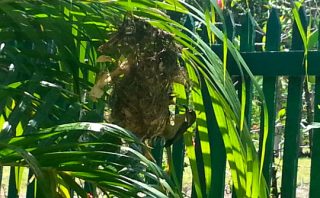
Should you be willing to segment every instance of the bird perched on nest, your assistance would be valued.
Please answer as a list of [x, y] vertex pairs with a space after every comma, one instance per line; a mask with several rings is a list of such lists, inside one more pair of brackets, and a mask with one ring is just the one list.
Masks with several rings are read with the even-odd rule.
[[194, 122], [196, 118], [195, 112], [189, 109], [185, 105], [185, 114], [174, 115], [173, 123], [170, 119], [169, 105], [171, 105], [170, 94], [172, 85], [174, 82], [183, 84], [188, 81], [186, 71], [180, 66], [178, 61], [180, 48], [175, 42], [173, 36], [161, 30], [155, 28], [141, 18], [126, 18], [123, 24], [107, 43], [100, 46], [99, 50], [106, 61], [116, 60], [114, 70], [109, 72], [105, 72], [98, 76], [96, 83], [90, 92], [90, 95], [95, 101], [103, 96], [103, 89], [108, 83], [112, 88], [112, 92], [110, 96], [110, 106], [112, 110], [110, 117], [110, 121], [122, 127], [130, 130], [142, 140], [149, 140], [157, 137], [161, 137], [165, 139], [165, 147], [172, 145]]
[[165, 142], [164, 146], [167, 147], [171, 146], [173, 144], [182, 137], [183, 133], [195, 122], [196, 118], [196, 114], [193, 110], [188, 108], [187, 106], [183, 105], [185, 109], [185, 114], [181, 114], [175, 115], [174, 123], [172, 126], [171, 124], [166, 126], [164, 133], [162, 135], [165, 140]]
[[163, 134], [163, 139], [164, 137], [165, 141], [164, 147], [166, 148], [168, 168], [167, 171], [169, 175], [171, 172], [172, 166], [171, 168], [172, 158], [171, 145], [172, 145], [180, 139], [190, 126], [191, 127], [196, 120], [196, 114], [193, 110], [188, 108], [187, 106], [183, 105], [185, 109], [185, 114], [179, 114], [175, 116], [174, 125], [168, 125], [165, 130]]

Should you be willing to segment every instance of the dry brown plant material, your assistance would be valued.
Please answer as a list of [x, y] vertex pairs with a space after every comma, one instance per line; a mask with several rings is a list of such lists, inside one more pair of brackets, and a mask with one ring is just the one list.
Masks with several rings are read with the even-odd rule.
[[177, 81], [184, 83], [186, 76], [184, 70], [178, 65], [178, 54], [181, 50], [176, 44], [172, 35], [153, 27], [142, 19], [134, 18], [128, 18], [121, 27], [108, 42], [102, 45], [98, 50], [105, 56], [99, 59], [108, 61], [112, 59], [116, 60], [120, 60], [120, 57], [125, 57], [123, 62], [118, 62], [115, 70], [101, 74], [96, 83], [90, 92], [91, 98], [96, 99], [101, 98], [103, 94], [103, 88], [108, 84], [112, 84], [113, 88], [111, 99], [111, 119], [116, 124], [130, 130], [142, 139], [149, 139], [158, 136], [165, 136], [164, 130], [170, 125], [170, 116], [168, 108], [171, 102], [170, 98], [172, 82]]

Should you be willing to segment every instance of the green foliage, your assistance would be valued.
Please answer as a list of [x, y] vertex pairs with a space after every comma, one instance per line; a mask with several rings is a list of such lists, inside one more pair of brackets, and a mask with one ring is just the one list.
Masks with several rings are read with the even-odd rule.
[[[155, 164], [148, 160], [141, 154], [143, 147], [135, 137], [129, 132], [114, 125], [108, 124], [88, 123], [82, 122], [62, 125], [42, 130], [36, 133], [4, 139], [0, 143], [2, 157], [0, 166], [28, 166], [33, 171], [37, 178], [40, 185], [40, 189], [46, 197], [56, 197], [56, 185], [59, 189], [59, 194], [62, 196], [61, 186], [73, 190], [82, 197], [87, 197], [86, 193], [79, 184], [75, 182], [73, 178], [77, 178], [91, 183], [104, 193], [119, 196], [136, 197], [139, 192], [150, 197], [157, 197], [178, 196], [171, 187], [173, 185], [167, 182], [168, 178]], [[150, 186], [145, 184], [146, 180], [154, 184]]]
[[[146, 148], [130, 133], [116, 126], [87, 123], [76, 123], [80, 121], [88, 121], [101, 122], [103, 118], [104, 105], [100, 103], [94, 103], [86, 100], [85, 95], [94, 82], [96, 73], [100, 69], [95, 62], [96, 56], [96, 50], [101, 42], [120, 24], [125, 11], [119, 9], [117, 5], [105, 7], [100, 3], [95, 3], [59, 1], [52, 2], [46, 1], [7, 1], [1, 3], [0, 13], [2, 18], [0, 35], [1, 43], [1, 78], [0, 82], [1, 108], [0, 124], [2, 129], [0, 134], [1, 138], [1, 149], [0, 166], [25, 166], [30, 168], [37, 178], [38, 196], [55, 197], [57, 185], [59, 195], [67, 193], [62, 187], [75, 191], [80, 197], [87, 197], [87, 193], [81, 185], [73, 180], [77, 178], [97, 187], [101, 191], [108, 195], [135, 197], [140, 193], [153, 197], [180, 196], [163, 171], [147, 160], [143, 154]], [[145, 185], [148, 180], [152, 185]]]
[[[183, 49], [181, 54], [182, 64], [186, 67], [193, 86], [190, 97], [197, 114], [197, 124], [193, 127], [199, 134], [205, 173], [204, 180], [205, 191], [201, 190], [202, 182], [197, 161], [202, 160], [196, 153], [192, 140], [195, 136], [191, 128], [185, 136], [185, 142], [193, 170], [195, 186], [198, 197], [212, 197], [210, 187], [213, 182], [211, 164], [215, 156], [210, 146], [215, 143], [210, 137], [212, 131], [207, 128], [215, 121], [223, 139], [232, 175], [233, 184], [238, 197], [266, 197], [267, 188], [263, 179], [257, 153], [249, 135], [249, 130], [243, 115], [244, 102], [241, 106], [233, 84], [226, 72], [226, 66], [211, 49], [198, 33], [184, 26], [183, 22], [170, 19], [169, 12], [192, 18], [199, 23], [205, 26], [209, 34], [224, 42], [224, 51], [229, 50], [241, 68], [252, 76], [246, 64], [233, 44], [226, 39], [226, 33], [221, 32], [209, 18], [208, 11], [183, 1], [168, 0], [164, 1], [149, 1], [145, 0], [129, 1], [69, 1], [65, 0], [53, 1], [46, 0], [38, 1], [28, 1], [8, 0], [0, 3], [0, 40], [1, 44], [0, 55], [0, 125], [2, 129], [0, 135], [0, 165], [25, 166], [29, 167], [37, 177], [39, 185], [47, 192], [56, 193], [55, 186], [64, 186], [75, 191], [79, 196], [86, 197], [84, 187], [75, 182], [74, 177], [92, 183], [107, 195], [115, 195], [121, 197], [136, 197], [139, 192], [151, 197], [178, 197], [182, 195], [162, 171], [141, 154], [145, 151], [144, 147], [131, 133], [113, 125], [82, 122], [102, 122], [105, 105], [103, 101], [95, 102], [88, 100], [86, 94], [95, 81], [96, 75], [104, 66], [96, 62], [97, 48], [107, 40], [111, 38], [117, 27], [121, 26], [124, 17], [130, 15], [143, 18], [152, 25], [171, 33]], [[220, 12], [215, 1], [210, 1], [210, 8]], [[208, 97], [203, 96], [203, 89], [207, 89]], [[264, 97], [259, 87], [258, 92]], [[264, 120], [267, 124], [267, 114]], [[65, 193], [62, 189], [59, 194]]]

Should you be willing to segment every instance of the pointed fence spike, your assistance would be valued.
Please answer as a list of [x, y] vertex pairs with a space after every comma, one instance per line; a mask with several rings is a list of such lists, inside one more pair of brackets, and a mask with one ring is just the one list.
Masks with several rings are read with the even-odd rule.
[[[297, 21], [294, 21], [293, 25], [292, 36], [292, 47], [290, 47], [294, 50], [303, 50], [303, 40], [301, 36], [300, 32], [298, 28]], [[302, 6], [299, 10], [299, 14], [301, 23], [304, 29], [305, 34], [306, 36], [307, 25], [308, 27], [308, 20], [305, 11], [303, 7]]]
[[242, 23], [240, 39], [240, 50], [241, 52], [254, 51], [255, 37], [255, 24], [254, 20], [251, 15], [252, 14], [248, 12], [242, 19]]
[[233, 15], [231, 11], [230, 10], [226, 10], [224, 13], [225, 17], [225, 21], [227, 30], [227, 35], [228, 39], [232, 41], [234, 39], [235, 35], [235, 24]]
[[[269, 128], [266, 145], [265, 152], [265, 156], [263, 170], [263, 174], [265, 178], [267, 185], [269, 188], [271, 194], [271, 180], [273, 176], [272, 171], [273, 156], [275, 128], [276, 106], [277, 81], [278, 77], [276, 76], [263, 76], [263, 90], [267, 107], [268, 113], [268, 124]], [[279, 18], [277, 9], [272, 9], [267, 25], [266, 40], [266, 51], [280, 51], [281, 26]], [[259, 152], [259, 157], [261, 157], [262, 145], [264, 134], [264, 117], [262, 112], [261, 114], [260, 129]]]
[[277, 9], [273, 8], [271, 11], [270, 17], [269, 17], [267, 25], [266, 40], [266, 50], [269, 51], [277, 51], [280, 49], [281, 31], [281, 25]]
[[[283, 159], [282, 180], [281, 197], [292, 198], [296, 197], [298, 155], [300, 135], [300, 127], [302, 104], [302, 99], [303, 87], [304, 75], [298, 76], [289, 76], [288, 95], [286, 113], [286, 121], [284, 139], [284, 154]], [[293, 26], [292, 41], [292, 50], [303, 50], [304, 48], [301, 36], [296, 21]], [[303, 7], [299, 11], [300, 19], [304, 29], [305, 31], [307, 27], [307, 21]], [[301, 62], [301, 67], [303, 67], [303, 62]]]

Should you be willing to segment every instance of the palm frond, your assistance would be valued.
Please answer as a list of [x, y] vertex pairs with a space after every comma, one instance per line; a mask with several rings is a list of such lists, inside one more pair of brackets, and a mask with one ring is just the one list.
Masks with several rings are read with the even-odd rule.
[[[205, 193], [198, 189], [196, 194], [210, 197], [211, 174], [210, 163], [213, 157], [210, 147], [213, 143], [209, 136], [212, 131], [206, 129], [213, 112], [226, 148], [228, 161], [231, 168], [233, 183], [238, 197], [249, 196], [266, 197], [266, 185], [260, 180], [261, 168], [258, 157], [249, 135], [248, 126], [244, 125], [242, 130], [241, 106], [231, 79], [225, 72], [225, 65], [197, 32], [184, 26], [184, 21], [171, 20], [168, 13], [176, 13], [183, 18], [188, 17], [206, 26], [208, 33], [224, 42], [240, 67], [250, 75], [246, 64], [231, 42], [226, 40], [225, 34], [215, 26], [202, 9], [184, 1], [169, 0], [161, 1], [138, 0], [134, 1], [121, 0], [111, 1], [74, 1], [60, 0], [52, 2], [47, 0], [37, 1], [29, 1], [7, 0], [0, 3], [0, 15], [2, 19], [0, 23], [0, 37], [1, 41], [0, 60], [0, 113], [1, 165], [27, 166], [37, 175], [42, 186], [60, 186], [60, 193], [64, 192], [63, 187], [72, 189], [81, 196], [85, 196], [84, 188], [73, 178], [87, 181], [94, 184], [105, 194], [134, 197], [140, 192], [152, 197], [181, 196], [170, 181], [158, 167], [143, 156], [143, 145], [127, 131], [113, 125], [106, 124], [80, 123], [81, 121], [102, 122], [105, 108], [105, 101], [94, 102], [87, 100], [86, 94], [95, 81], [97, 73], [107, 66], [96, 62], [98, 47], [112, 37], [113, 33], [121, 26], [124, 18], [131, 15], [145, 19], [153, 26], [169, 32], [183, 48], [181, 57], [194, 86], [190, 97], [198, 114], [197, 129], [200, 134], [200, 144], [206, 154], [204, 161], [206, 166]], [[195, 135], [191, 131], [185, 136], [187, 149], [195, 149], [190, 138]], [[204, 99], [201, 93], [204, 88], [208, 91], [209, 97]], [[201, 181], [195, 179], [195, 186], [201, 186]], [[210, 111], [204, 111], [208, 104], [212, 105]], [[191, 154], [189, 160], [195, 160], [195, 155]], [[49, 187], [48, 192], [57, 193]], [[154, 185], [146, 186], [146, 181]], [[47, 181], [40, 178], [53, 178]], [[217, 5], [212, 6], [217, 9]]]

